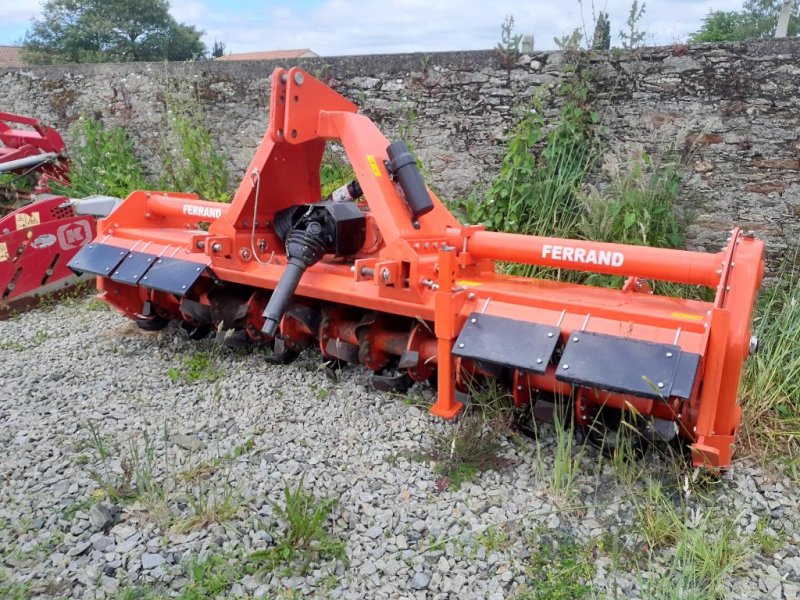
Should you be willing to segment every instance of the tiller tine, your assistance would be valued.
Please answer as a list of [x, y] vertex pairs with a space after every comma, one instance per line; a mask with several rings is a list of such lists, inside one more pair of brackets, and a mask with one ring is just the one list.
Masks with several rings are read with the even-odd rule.
[[[273, 362], [288, 362], [304, 349], [315, 345], [326, 361], [363, 364], [374, 372], [378, 389], [403, 390], [409, 382], [433, 382], [438, 393], [431, 412], [448, 419], [458, 414], [474, 384], [493, 377], [508, 385], [516, 404], [546, 418], [566, 404], [579, 428], [589, 428], [614, 411], [635, 413], [643, 417], [643, 436], [666, 440], [675, 432], [690, 443], [695, 465], [713, 468], [729, 466], [740, 413], [737, 395], [743, 362], [754, 345], [750, 329], [754, 304], [763, 274], [764, 243], [735, 229], [725, 250], [713, 254], [491, 232], [480, 226], [461, 226], [423, 182], [414, 157], [402, 141], [389, 142], [353, 104], [300, 69], [276, 70], [272, 77], [269, 128], [230, 206], [204, 201], [191, 194], [136, 191], [110, 217], [98, 223], [98, 235], [69, 262], [75, 271], [97, 275], [100, 297], [131, 319], [178, 319], [194, 329], [203, 323], [217, 330], [233, 330], [241, 342], [274, 344]], [[496, 260], [628, 277], [622, 290], [503, 275], [495, 269]], [[320, 164], [328, 140], [342, 143], [355, 173], [355, 180], [321, 200]], [[711, 303], [652, 294], [646, 280], [663, 280], [712, 288], [717, 293]]]

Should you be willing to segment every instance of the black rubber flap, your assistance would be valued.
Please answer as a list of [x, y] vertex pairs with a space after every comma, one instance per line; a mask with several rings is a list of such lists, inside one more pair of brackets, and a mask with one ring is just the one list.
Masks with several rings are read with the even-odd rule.
[[180, 296], [184, 295], [200, 277], [207, 268], [203, 264], [172, 258], [162, 257], [156, 259], [148, 271], [139, 281], [139, 285]]
[[673, 396], [688, 399], [693, 389], [700, 357], [696, 354], [683, 352], [678, 345], [661, 344], [590, 332], [575, 331], [571, 334], [558, 366], [556, 378], [576, 385], [655, 399], [666, 399]]
[[138, 284], [140, 280], [148, 271], [158, 258], [154, 255], [135, 252], [131, 252], [121, 263], [111, 277], [112, 281], [133, 285]]
[[128, 254], [128, 250], [120, 247], [96, 243], [90, 243], [82, 247], [73, 257], [67, 265], [72, 271], [79, 275], [87, 273], [108, 277], [120, 263]]
[[523, 321], [508, 318], [477, 313], [472, 313], [467, 320], [454, 346], [453, 355], [539, 374], [544, 373], [557, 344], [560, 331], [558, 327]]

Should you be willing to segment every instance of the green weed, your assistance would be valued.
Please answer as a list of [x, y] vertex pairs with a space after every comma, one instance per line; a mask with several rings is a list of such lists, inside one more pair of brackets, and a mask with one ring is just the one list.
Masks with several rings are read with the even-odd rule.
[[[583, 108], [588, 92], [586, 85], [578, 80], [568, 89], [563, 85], [560, 92], [568, 95], [567, 102], [561, 110], [559, 119], [548, 133], [543, 115], [544, 108], [542, 98], [537, 96], [532, 107], [519, 123], [510, 141], [497, 178], [488, 191], [485, 201], [466, 208], [469, 221], [487, 224], [488, 228], [516, 233], [549, 236], [572, 237], [577, 233], [582, 209], [579, 193], [593, 160], [593, 126], [598, 117]], [[528, 266], [512, 268], [515, 273], [528, 271]]]
[[200, 561], [196, 557], [190, 560], [184, 567], [189, 581], [179, 592], [177, 596], [173, 596], [159, 584], [151, 584], [147, 586], [126, 586], [119, 590], [115, 596], [117, 600], [158, 600], [168, 597], [174, 597], [178, 600], [212, 600], [229, 597], [232, 586], [246, 575], [245, 564], [239, 557], [225, 554], [215, 554], [204, 560]]
[[435, 436], [433, 448], [427, 455], [428, 459], [435, 461], [435, 471], [440, 477], [438, 484], [440, 491], [447, 488], [458, 489], [465, 482], [471, 480], [481, 472], [491, 469], [498, 469], [509, 463], [500, 454], [502, 447], [500, 441], [501, 430], [492, 423], [485, 422], [479, 413], [470, 411], [465, 413], [447, 434]]
[[420, 453], [417, 458], [424, 461], [435, 461], [434, 471], [440, 476], [437, 485], [441, 491], [448, 487], [457, 491], [464, 483], [473, 479], [483, 471], [503, 468], [510, 462], [501, 456], [502, 447], [501, 436], [511, 432], [515, 410], [512, 397], [493, 380], [471, 385], [469, 402], [454, 425], [443, 434], [434, 434], [432, 447], [428, 452]]
[[501, 41], [495, 46], [495, 52], [498, 58], [501, 68], [509, 70], [514, 66], [520, 55], [520, 46], [523, 35], [513, 33], [514, 25], [514, 19], [513, 15], [507, 15], [501, 27]]
[[483, 546], [488, 553], [504, 551], [510, 547], [512, 542], [504, 530], [496, 526], [490, 526], [479, 534], [475, 536], [475, 547]]
[[528, 539], [532, 547], [530, 563], [526, 568], [526, 573], [530, 582], [521, 587], [513, 598], [517, 600], [579, 600], [592, 594], [590, 582], [595, 570], [594, 560], [589, 549], [578, 545], [564, 534], [553, 532], [535, 533]]
[[185, 497], [192, 511], [191, 515], [176, 525], [176, 530], [184, 532], [194, 531], [208, 527], [209, 525], [223, 523], [235, 517], [240, 507], [239, 501], [230, 481], [225, 481], [220, 488], [209, 485], [197, 485], [191, 492], [186, 494]]
[[762, 517], [758, 520], [755, 532], [751, 536], [752, 544], [759, 549], [762, 555], [767, 556], [771, 556], [783, 549], [786, 543], [785, 535], [778, 534], [773, 531], [769, 530], [768, 519]]
[[88, 508], [92, 505], [92, 502], [88, 500], [83, 500], [85, 501], [74, 502], [65, 508], [61, 512], [61, 517], [65, 520], [69, 522], [73, 520], [77, 512], [84, 510]]
[[196, 484], [201, 481], [209, 478], [217, 471], [217, 465], [209, 462], [204, 462], [200, 464], [182, 471], [177, 476], [178, 480], [192, 484]]
[[283, 531], [279, 534], [274, 547], [254, 553], [250, 557], [251, 562], [262, 570], [269, 572], [283, 565], [288, 569], [299, 565], [301, 571], [305, 569], [310, 562], [331, 559], [345, 559], [345, 544], [326, 530], [326, 522], [337, 502], [332, 499], [318, 499], [304, 488], [302, 477], [293, 490], [286, 484], [284, 490], [283, 504], [272, 502], [274, 514], [283, 525]]
[[335, 153], [329, 149], [326, 149], [320, 169], [321, 191], [322, 198], [325, 198], [337, 189], [349, 183], [355, 179], [355, 175], [353, 169], [347, 161], [341, 157], [339, 153]]
[[635, 501], [635, 510], [638, 527], [650, 549], [655, 549], [675, 543], [682, 529], [681, 519], [673, 502], [665, 495], [661, 484], [649, 478], [645, 485], [645, 491], [641, 498]]
[[[90, 445], [97, 453], [99, 470], [91, 471], [90, 476], [100, 485], [94, 496], [94, 500], [100, 500], [105, 496], [115, 503], [120, 503], [138, 500], [146, 505], [155, 516], [165, 516], [165, 508], [169, 490], [165, 486], [163, 477], [159, 476], [158, 454], [155, 441], [146, 431], [140, 440], [132, 437], [128, 442], [127, 450], [119, 460], [119, 467], [115, 468], [115, 455], [121, 451], [117, 446], [111, 447], [105, 440], [94, 423], [90, 421], [88, 425], [90, 433]], [[166, 462], [166, 451], [163, 451], [164, 458]]]
[[28, 583], [15, 583], [17, 582], [5, 583], [0, 580], [0, 597], [9, 600], [26, 600], [31, 597], [33, 594], [32, 586]]
[[552, 465], [547, 465], [542, 452], [541, 443], [537, 441], [535, 448], [536, 458], [535, 463], [537, 472], [540, 479], [546, 482], [554, 497], [563, 503], [569, 503], [577, 496], [577, 490], [575, 484], [580, 468], [585, 449], [584, 444], [576, 445], [573, 422], [559, 409], [555, 409], [554, 414], [554, 421], [555, 445]]
[[81, 197], [97, 194], [102, 194], [124, 198], [132, 191], [146, 188], [146, 182], [141, 161], [135, 155], [132, 142], [123, 128], [118, 126], [106, 128], [101, 121], [83, 114], [71, 129], [71, 141], [70, 145], [71, 165], [70, 176], [71, 188], [56, 184], [52, 186], [55, 193], [67, 194], [73, 197]]
[[796, 271], [785, 268], [780, 282], [762, 291], [753, 326], [753, 334], [759, 338], [759, 351], [748, 359], [743, 377], [742, 391], [743, 427], [742, 437], [752, 446], [763, 445], [777, 454], [796, 458], [800, 436], [800, 359], [797, 341], [800, 337], [800, 276]]
[[189, 563], [187, 570], [192, 582], [184, 588], [178, 596], [179, 600], [204, 600], [208, 598], [218, 598], [226, 593], [240, 579], [244, 576], [241, 563], [231, 558], [218, 555], [212, 555], [206, 560], [201, 562], [196, 559]]
[[169, 378], [174, 384], [182, 380], [190, 384], [200, 381], [211, 382], [217, 381], [224, 375], [223, 371], [214, 367], [213, 362], [213, 352], [198, 350], [192, 354], [184, 357], [181, 367], [172, 367], [166, 372]]
[[681, 182], [677, 164], [655, 160], [641, 148], [623, 162], [607, 154], [604, 169], [611, 177], [610, 185], [601, 193], [594, 187], [583, 197], [586, 207], [581, 219], [580, 229], [584, 238], [596, 241], [674, 248], [682, 247], [683, 241], [683, 230], [674, 212], [674, 203], [677, 199]]
[[230, 201], [230, 177], [225, 165], [224, 157], [218, 152], [218, 147], [210, 131], [206, 125], [201, 104], [192, 96], [187, 98], [174, 94], [167, 94], [165, 98], [166, 125], [168, 133], [159, 149], [164, 168], [164, 174], [161, 179], [161, 188], [196, 193], [203, 199], [225, 202]]
[[732, 520], [725, 518], [721, 521], [713, 520], [707, 515], [696, 520], [693, 527], [684, 526], [679, 530], [672, 560], [666, 567], [654, 564], [655, 557], [651, 556], [651, 572], [659, 572], [659, 577], [655, 581], [651, 579], [646, 582], [647, 597], [660, 599], [717, 598], [721, 593], [721, 585], [724, 580], [744, 563], [752, 554], [751, 544], [741, 536]]
[[86, 308], [91, 311], [101, 311], [110, 310], [110, 306], [105, 302], [95, 297], [91, 297], [85, 304]]

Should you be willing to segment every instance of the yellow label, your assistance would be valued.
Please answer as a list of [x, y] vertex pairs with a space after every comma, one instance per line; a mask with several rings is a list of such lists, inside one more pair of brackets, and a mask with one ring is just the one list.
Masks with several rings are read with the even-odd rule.
[[673, 312], [670, 316], [683, 319], [695, 321], [700, 321], [704, 318], [702, 315], [690, 314], [678, 312]]
[[376, 177], [381, 177], [382, 175], [381, 171], [377, 162], [373, 155], [367, 155], [367, 159], [371, 167], [373, 172]]
[[31, 227], [40, 224], [40, 212], [33, 212], [29, 214], [23, 213], [15, 215], [16, 230], [19, 230]]
[[457, 285], [465, 287], [474, 287], [482, 285], [482, 283], [480, 282], [469, 280], [457, 280], [456, 283]]
[[9, 255], [7, 245], [6, 243], [0, 243], [0, 262], [3, 262], [8, 260], [9, 259]]

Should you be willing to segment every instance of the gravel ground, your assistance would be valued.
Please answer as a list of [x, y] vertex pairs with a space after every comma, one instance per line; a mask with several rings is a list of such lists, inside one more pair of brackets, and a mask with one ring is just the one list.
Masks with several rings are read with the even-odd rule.
[[[537, 443], [520, 436], [503, 437], [503, 454], [509, 464], [498, 471], [485, 471], [455, 490], [444, 487], [431, 462], [413, 457], [425, 454], [435, 436], [450, 432], [455, 425], [432, 418], [418, 402], [431, 392], [423, 390], [409, 400], [372, 391], [367, 371], [348, 368], [334, 384], [319, 367], [320, 356], [309, 351], [291, 366], [267, 366], [260, 355], [213, 349], [213, 341], [191, 342], [178, 327], [147, 334], [90, 299], [79, 299], [0, 323], [0, 513], [0, 596], [97, 598], [122, 597], [126, 590], [164, 590], [176, 595], [189, 585], [188, 564], [217, 556], [233, 563], [272, 545], [280, 529], [272, 502], [280, 502], [285, 484], [302, 483], [318, 497], [337, 499], [327, 529], [346, 543], [347, 559], [312, 563], [306, 571], [279, 569], [235, 578], [224, 595], [244, 597], [421, 598], [673, 597], [690, 569], [676, 539], [647, 540], [642, 530], [643, 515], [656, 519], [665, 511], [646, 504], [645, 472], [676, 480], [662, 460], [650, 454], [635, 465], [633, 478], [591, 449], [572, 449], [582, 456], [574, 479], [565, 491], [553, 475], [558, 437], [546, 428]], [[742, 553], [739, 562], [718, 577], [718, 595], [733, 598], [797, 598], [800, 578], [799, 487], [787, 477], [741, 461], [719, 481], [680, 476], [676, 503], [689, 503], [688, 528], [711, 541], [732, 525], [722, 545]], [[117, 503], [103, 492], [103, 482], [124, 480], [123, 470], [133, 463], [138, 469], [131, 483], [152, 493]], [[218, 381], [184, 381], [198, 347], [211, 351], [211, 371], [200, 369], [200, 375], [219, 375]], [[220, 521], [194, 518], [210, 505]], [[707, 590], [693, 597], [715, 597]]]

